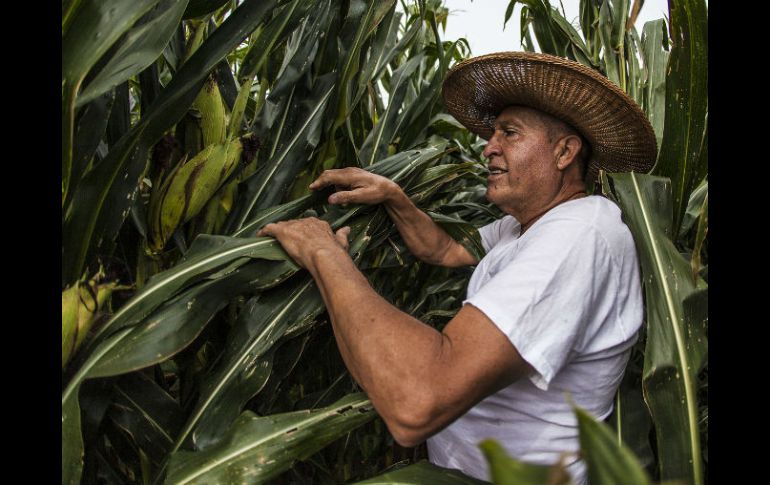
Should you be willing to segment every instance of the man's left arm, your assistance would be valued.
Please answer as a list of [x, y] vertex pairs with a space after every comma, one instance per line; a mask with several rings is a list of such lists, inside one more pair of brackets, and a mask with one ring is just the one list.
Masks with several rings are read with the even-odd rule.
[[326, 304], [340, 351], [348, 369], [367, 394], [397, 441], [404, 446], [415, 446], [445, 427], [481, 400], [531, 372], [532, 368], [521, 357], [505, 335], [481, 311], [466, 304], [441, 332], [400, 311], [375, 292], [347, 254], [347, 231], [341, 230], [335, 235], [325, 222], [313, 218], [267, 225], [258, 235], [271, 235], [276, 237], [290, 256], [312, 274]]

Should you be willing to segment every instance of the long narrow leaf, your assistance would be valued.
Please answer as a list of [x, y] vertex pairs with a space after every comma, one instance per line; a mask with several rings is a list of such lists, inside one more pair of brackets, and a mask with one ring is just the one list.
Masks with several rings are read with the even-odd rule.
[[387, 147], [394, 137], [396, 126], [400, 117], [399, 113], [405, 97], [409, 78], [423, 59], [422, 54], [412, 58], [396, 70], [391, 79], [392, 90], [389, 99], [388, 106], [362, 146], [360, 156], [364, 167], [371, 165], [387, 153]]
[[656, 425], [659, 461], [663, 479], [686, 479], [696, 485], [703, 484], [703, 474], [698, 423], [697, 376], [705, 360], [706, 345], [705, 320], [688, 318], [682, 303], [696, 291], [689, 264], [679, 252], [671, 240], [672, 231], [670, 181], [662, 178], [631, 173], [610, 175], [619, 203], [636, 242], [643, 270], [647, 313], [647, 337], [643, 381], [645, 396]]
[[90, 101], [113, 87], [137, 74], [155, 61], [168, 43], [171, 38], [187, 4], [187, 0], [162, 0], [151, 13], [153, 17], [141, 25], [133, 28], [129, 31], [110, 61], [99, 73], [83, 90], [78, 97], [76, 105], [78, 107]]
[[354, 394], [340, 400], [331, 406], [314, 411], [302, 411], [260, 418], [248, 410], [237, 420], [221, 443], [208, 450], [200, 452], [177, 452], [172, 457], [166, 484], [245, 482], [250, 483], [263, 483], [287, 469], [297, 460], [305, 459], [331, 442], [372, 419], [376, 416], [371, 404], [362, 394]]
[[334, 88], [333, 82], [336, 75], [332, 73], [318, 80], [315, 95], [306, 100], [302, 111], [305, 115], [298, 126], [289, 135], [290, 139], [268, 166], [254, 174], [248, 182], [249, 186], [247, 198], [240, 216], [232, 229], [236, 232], [254, 212], [279, 203], [281, 198], [285, 193], [287, 184], [291, 182], [302, 167], [305, 159], [305, 149], [315, 147], [313, 141], [317, 142], [317, 138], [323, 113], [326, 107], [327, 102]]
[[588, 480], [592, 485], [615, 485], [621, 483], [625, 485], [649, 485], [650, 481], [638, 461], [627, 447], [618, 444], [611, 430], [606, 424], [599, 422], [584, 410], [576, 407], [575, 412], [577, 417], [582, 458], [586, 461]]
[[548, 466], [525, 463], [511, 458], [500, 444], [494, 440], [489, 439], [482, 441], [479, 445], [489, 465], [491, 479], [497, 485], [537, 485], [547, 483], [551, 485], [566, 485], [569, 479], [563, 472], [557, 475], [551, 472]]
[[661, 146], [663, 135], [666, 104], [666, 67], [669, 59], [668, 44], [665, 21], [662, 19], [644, 23], [642, 39], [642, 50], [644, 58], [644, 68], [645, 78], [643, 104], [646, 114], [654, 130], [656, 137], [657, 147]]
[[673, 198], [673, 231], [677, 234], [691, 192], [703, 177], [706, 168], [700, 163], [708, 110], [708, 69], [707, 10], [704, 0], [686, 0], [670, 5], [672, 50], [669, 59], [666, 89], [665, 128], [657, 163], [651, 173], [671, 178]]
[[284, 288], [250, 301], [244, 309], [237, 328], [234, 348], [226, 349], [222, 364], [201, 386], [201, 396], [185, 427], [177, 438], [172, 452], [177, 450], [188, 438], [194, 429], [193, 439], [198, 450], [206, 449], [216, 442], [240, 413], [243, 406], [262, 386], [251, 387], [248, 383], [262, 357], [291, 325], [299, 321], [312, 320], [324, 309], [323, 302], [312, 279], [306, 278], [290, 289]]

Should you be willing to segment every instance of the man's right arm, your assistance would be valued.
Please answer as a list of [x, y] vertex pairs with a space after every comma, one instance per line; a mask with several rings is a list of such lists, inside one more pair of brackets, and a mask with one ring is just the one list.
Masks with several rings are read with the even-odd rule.
[[310, 185], [311, 189], [316, 190], [332, 185], [339, 190], [329, 197], [329, 202], [333, 204], [376, 204], [383, 203], [410, 251], [419, 259], [430, 264], [448, 267], [475, 265], [478, 261], [466, 248], [453, 239], [425, 213], [416, 207], [410, 199], [396, 183], [386, 178], [361, 169], [351, 167], [342, 169], [326, 170]]

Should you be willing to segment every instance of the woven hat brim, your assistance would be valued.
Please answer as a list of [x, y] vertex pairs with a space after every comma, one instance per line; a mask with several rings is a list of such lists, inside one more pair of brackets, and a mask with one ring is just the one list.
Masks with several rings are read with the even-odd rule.
[[461, 123], [471, 131], [488, 140], [493, 134], [492, 121], [505, 108], [512, 105], [528, 106], [547, 113], [568, 123], [585, 137], [593, 151], [588, 166], [588, 180], [595, 180], [600, 169], [610, 172], [648, 172], [656, 161], [657, 145], [653, 128], [642, 111], [630, 97], [611, 81], [592, 69], [571, 60], [544, 54], [521, 52], [502, 52], [472, 58], [460, 63], [449, 72], [443, 84], [442, 95], [447, 110]]

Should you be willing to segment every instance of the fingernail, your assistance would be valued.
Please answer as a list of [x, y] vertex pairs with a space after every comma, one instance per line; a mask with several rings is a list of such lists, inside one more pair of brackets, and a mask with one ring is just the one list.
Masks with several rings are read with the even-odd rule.
[[333, 204], [336, 203], [337, 199], [338, 198], [333, 195], [331, 195], [328, 200], [329, 202]]

